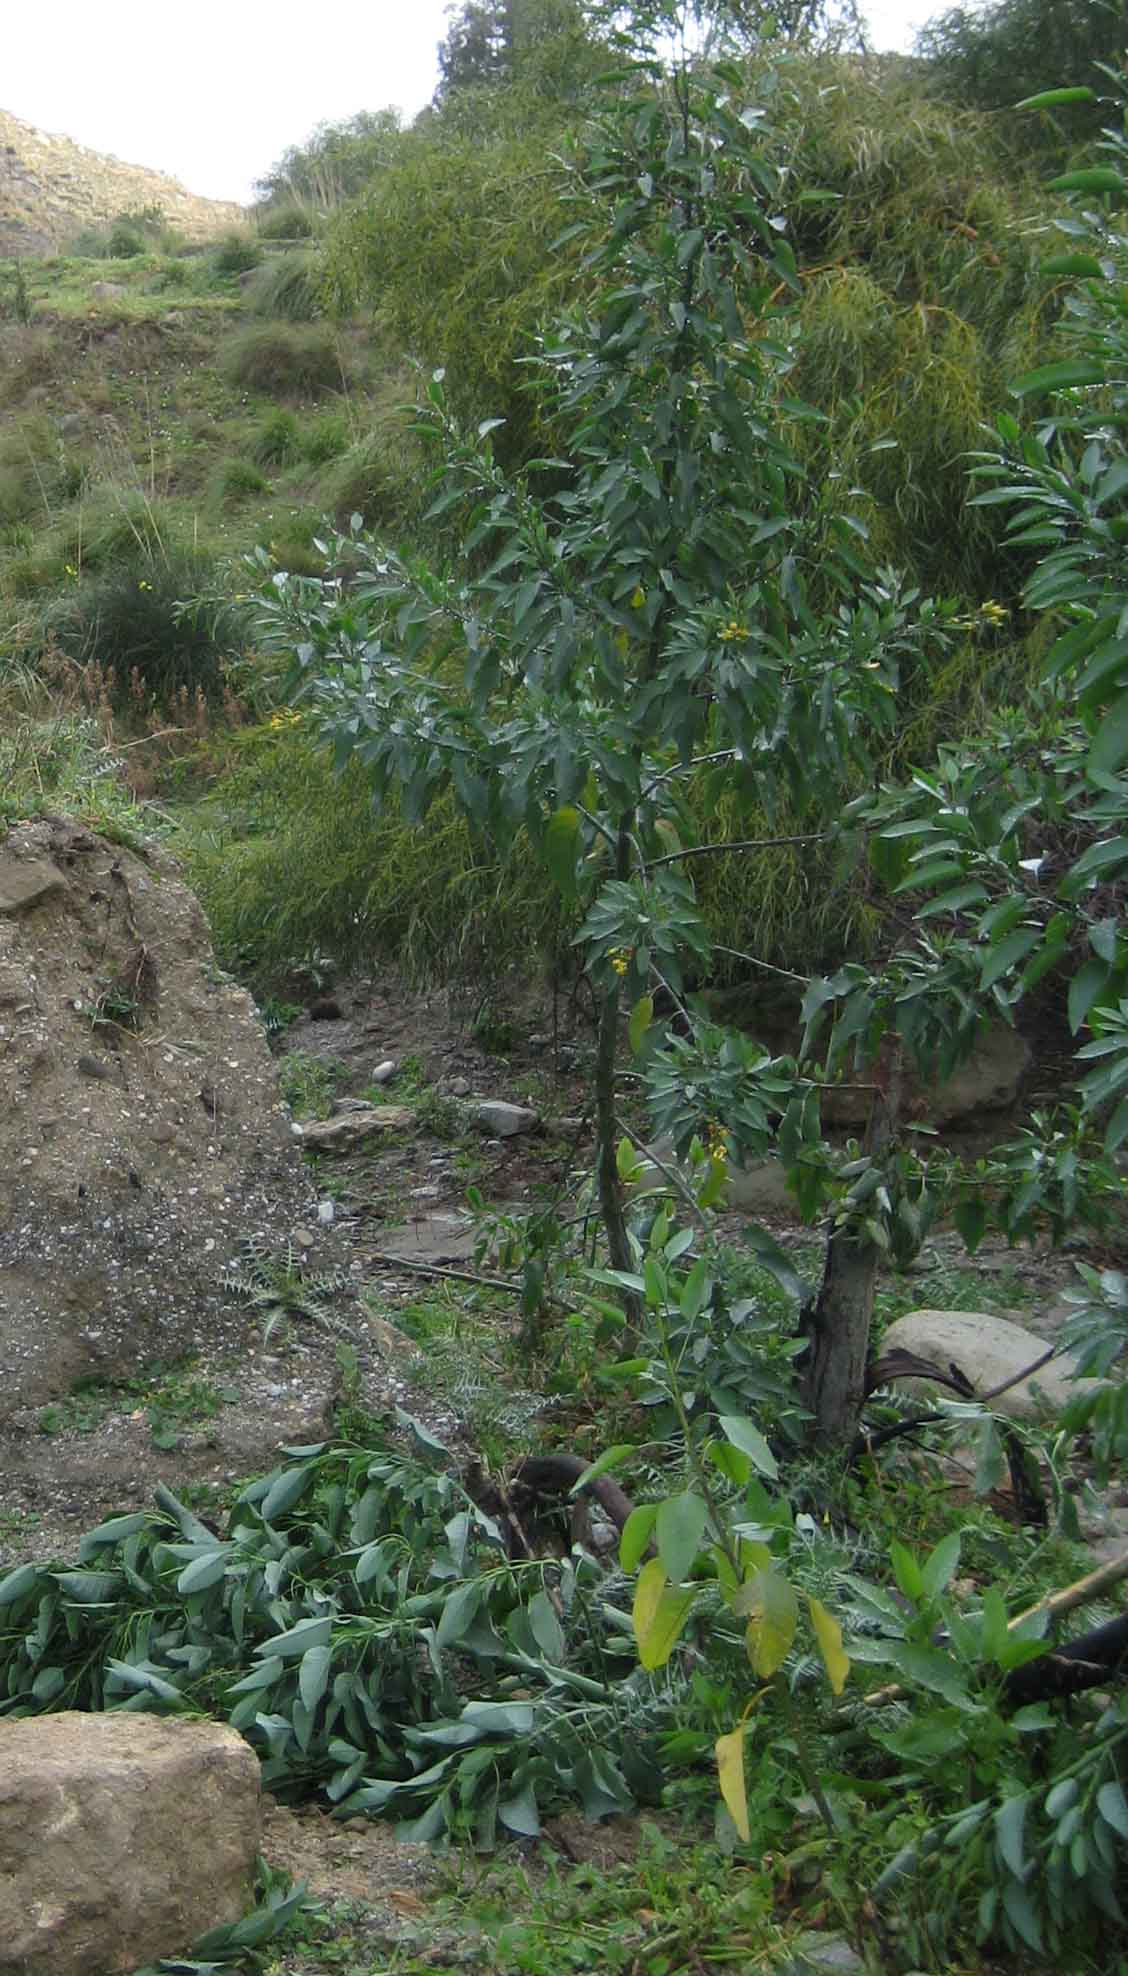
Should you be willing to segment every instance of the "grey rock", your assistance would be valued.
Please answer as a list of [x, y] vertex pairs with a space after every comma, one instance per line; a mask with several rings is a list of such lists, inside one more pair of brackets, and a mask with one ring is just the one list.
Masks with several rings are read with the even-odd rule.
[[0, 914], [16, 914], [25, 911], [66, 887], [66, 879], [52, 859], [32, 856], [21, 857], [8, 848], [13, 840], [9, 839], [0, 855]]
[[260, 1772], [255, 1754], [235, 1731], [215, 1723], [116, 1711], [105, 1713], [62, 1713], [9, 1721], [3, 1726], [3, 1767], [0, 1773], [0, 1976], [106, 1976], [185, 1953], [202, 1932], [237, 1920], [251, 1903], [254, 1864], [260, 1841]]
[[465, 1077], [456, 1077], [451, 1081], [450, 1088], [451, 1095], [457, 1098], [464, 1098], [470, 1095], [471, 1085]]
[[845, 1938], [808, 1929], [792, 1945], [793, 1955], [784, 1972], [784, 1976], [825, 1976], [828, 1971], [834, 1976], [855, 1976], [855, 1972], [864, 1972], [865, 1964]]
[[[946, 1369], [952, 1362], [967, 1376], [978, 1393], [984, 1393], [1011, 1378], [1040, 1357], [1048, 1347], [1045, 1339], [1016, 1322], [988, 1313], [922, 1308], [900, 1318], [882, 1335], [881, 1355], [903, 1349]], [[1012, 1418], [1034, 1420], [1053, 1416], [1096, 1382], [1070, 1378], [1071, 1359], [1064, 1357], [1050, 1361], [1034, 1374], [1000, 1395], [991, 1405]], [[891, 1382], [910, 1392], [928, 1396], [938, 1390], [927, 1381], [915, 1378]]]
[[498, 1100], [479, 1101], [475, 1108], [475, 1121], [482, 1130], [493, 1136], [506, 1138], [534, 1130], [538, 1123], [538, 1114], [527, 1107]]
[[395, 1074], [397, 1067], [395, 1059], [386, 1059], [377, 1065], [371, 1073], [370, 1081], [375, 1084], [380, 1085], [387, 1083]]

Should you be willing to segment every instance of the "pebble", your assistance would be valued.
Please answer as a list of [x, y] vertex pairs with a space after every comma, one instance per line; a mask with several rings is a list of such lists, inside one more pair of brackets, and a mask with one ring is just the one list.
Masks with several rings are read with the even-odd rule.
[[371, 1074], [371, 1082], [379, 1085], [387, 1082], [394, 1076], [397, 1066], [395, 1059], [386, 1059], [377, 1065]]

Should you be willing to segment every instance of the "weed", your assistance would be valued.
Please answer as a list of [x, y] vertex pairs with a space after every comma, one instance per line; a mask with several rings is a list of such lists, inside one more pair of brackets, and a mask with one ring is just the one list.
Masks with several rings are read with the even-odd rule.
[[259, 1014], [269, 1037], [283, 1034], [304, 1013], [301, 1005], [283, 1000], [276, 996], [267, 995], [259, 1006]]
[[324, 414], [307, 427], [302, 438], [302, 455], [311, 466], [322, 466], [338, 458], [347, 451], [350, 444], [350, 434], [346, 420], [341, 414]]
[[157, 546], [126, 529], [124, 546], [89, 557], [84, 569], [77, 565], [69, 589], [46, 605], [31, 640], [33, 650], [52, 651], [82, 667], [96, 667], [107, 686], [107, 698], [118, 707], [131, 706], [140, 714], [153, 702], [164, 707], [181, 688], [213, 700], [221, 698], [224, 686], [223, 659], [239, 640], [242, 617], [238, 605], [223, 604], [209, 611], [185, 608], [184, 601], [214, 590], [216, 578], [213, 561], [170, 543]]
[[264, 1321], [262, 1339], [265, 1346], [281, 1327], [285, 1336], [292, 1318], [306, 1319], [329, 1331], [348, 1335], [348, 1327], [334, 1314], [329, 1299], [349, 1286], [347, 1275], [338, 1269], [316, 1273], [307, 1268], [292, 1243], [288, 1243], [284, 1256], [274, 1256], [254, 1238], [245, 1238], [241, 1244], [241, 1260], [222, 1275], [223, 1288], [232, 1296], [261, 1313]]
[[291, 1051], [279, 1060], [279, 1082], [282, 1094], [296, 1119], [326, 1119], [331, 1115], [336, 1091], [347, 1067], [335, 1059], [322, 1057], [299, 1051]]
[[214, 481], [215, 497], [222, 506], [227, 507], [236, 505], [267, 492], [269, 483], [259, 467], [252, 460], [236, 457], [227, 460], [217, 469]]
[[293, 322], [311, 322], [325, 314], [321, 289], [320, 264], [316, 256], [308, 253], [292, 253], [272, 258], [258, 273], [249, 286], [247, 300], [255, 315]]
[[177, 1447], [181, 1433], [187, 1428], [215, 1417], [222, 1406], [239, 1398], [236, 1388], [218, 1387], [194, 1374], [190, 1365], [169, 1371], [159, 1368], [124, 1381], [108, 1381], [93, 1377], [78, 1380], [67, 1396], [43, 1408], [38, 1419], [39, 1432], [49, 1437], [67, 1433], [86, 1435], [94, 1432], [108, 1419], [116, 1415], [145, 1413], [154, 1446], [165, 1450]]
[[280, 408], [267, 417], [253, 443], [254, 458], [260, 466], [282, 466], [291, 464], [302, 455], [301, 435], [294, 415], [287, 410]]

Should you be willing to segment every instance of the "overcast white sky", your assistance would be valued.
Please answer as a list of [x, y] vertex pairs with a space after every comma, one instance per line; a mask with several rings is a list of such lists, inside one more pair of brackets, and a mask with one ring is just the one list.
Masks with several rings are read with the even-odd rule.
[[[0, 36], [0, 108], [45, 131], [63, 133], [88, 146], [176, 176], [197, 194], [243, 201], [251, 198], [254, 180], [319, 123], [394, 104], [411, 116], [430, 99], [437, 77], [436, 49], [443, 33], [447, 0], [177, 0], [7, 0]], [[870, 0], [866, 8], [877, 47], [909, 49], [914, 28], [942, 9], [944, 0]]]

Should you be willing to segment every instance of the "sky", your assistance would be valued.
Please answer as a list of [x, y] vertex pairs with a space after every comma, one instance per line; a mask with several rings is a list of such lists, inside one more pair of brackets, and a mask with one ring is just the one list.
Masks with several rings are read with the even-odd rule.
[[[62, 133], [89, 147], [176, 177], [197, 195], [248, 202], [256, 182], [291, 144], [303, 142], [318, 125], [395, 104], [410, 118], [431, 98], [437, 79], [436, 49], [444, 33], [447, 0], [178, 0], [54, 0], [48, 5], [8, 0], [0, 43], [0, 108], [46, 132]], [[866, 9], [876, 47], [909, 49], [914, 28], [943, 9], [943, 0], [870, 0]]]

